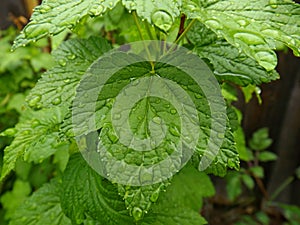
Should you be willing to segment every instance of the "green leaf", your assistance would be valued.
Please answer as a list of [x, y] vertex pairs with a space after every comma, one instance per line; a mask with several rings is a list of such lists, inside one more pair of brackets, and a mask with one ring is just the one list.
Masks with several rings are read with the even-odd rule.
[[66, 217], [62, 211], [60, 203], [59, 195], [62, 191], [58, 180], [54, 178], [51, 182], [44, 185], [36, 191], [16, 210], [12, 219], [9, 224], [12, 225], [18, 225], [22, 224], [31, 225], [71, 225], [70, 219]]
[[83, 19], [88, 16], [98, 16], [103, 14], [108, 8], [112, 9], [116, 4], [119, 0], [107, 0], [101, 1], [87, 0], [83, 1], [79, 0], [47, 0], [43, 1], [41, 5], [36, 7], [32, 15], [31, 20], [25, 27], [21, 33], [16, 39], [12, 48], [15, 49], [20, 46], [24, 46], [30, 42], [35, 41], [48, 35], [54, 35], [59, 33], [63, 31], [68, 28], [73, 28]]
[[263, 178], [264, 176], [264, 169], [260, 166], [255, 166], [250, 168], [250, 173], [251, 171], [254, 175], [255, 176], [259, 178]]
[[63, 109], [58, 107], [52, 107], [54, 108], [43, 110], [35, 111], [27, 110], [22, 116], [19, 123], [15, 127], [16, 132], [14, 135], [15, 137], [11, 144], [4, 149], [4, 162], [2, 170], [1, 179], [3, 179], [9, 172], [15, 168], [16, 160], [21, 157], [24, 156], [25, 161], [32, 162], [32, 161], [37, 163], [48, 157], [56, 152], [56, 146], [60, 143], [58, 133], [59, 125], [62, 121], [65, 113]]
[[[34, 108], [51, 107], [58, 105], [64, 105], [65, 107], [69, 107], [75, 94], [75, 90], [82, 76], [90, 65], [101, 55], [105, 52], [109, 51], [111, 48], [107, 41], [100, 37], [91, 37], [88, 39], [72, 39], [63, 43], [61, 46], [52, 53], [53, 57], [56, 61], [56, 66], [44, 73], [41, 79], [39, 80], [26, 99], [29, 105]], [[39, 101], [35, 104], [34, 100], [38, 97], [39, 95]]]
[[267, 0], [256, 0], [250, 1], [246, 0], [204, 1], [198, 1], [198, 3], [188, 0], [183, 3], [183, 12], [187, 14], [189, 18], [196, 18], [201, 22], [214, 31], [219, 36], [223, 37], [231, 44], [242, 50], [247, 55], [254, 59], [263, 67], [268, 71], [273, 70], [277, 63], [277, 57], [273, 50], [276, 46], [276, 41], [284, 44], [293, 50], [295, 55], [300, 56], [300, 5], [290, 0], [277, 0], [276, 2]]
[[[231, 168], [237, 170], [239, 170], [240, 166], [239, 156], [236, 148], [236, 144], [234, 139], [233, 132], [232, 132], [228, 120], [223, 142], [218, 152], [213, 161], [205, 171], [206, 173], [210, 173], [215, 175], [218, 176], [225, 176], [227, 171], [227, 168]], [[199, 145], [197, 147], [197, 153], [201, 155], [202, 155], [208, 150]]]
[[7, 220], [11, 219], [17, 207], [21, 205], [26, 198], [31, 192], [31, 188], [29, 183], [21, 180], [17, 179], [14, 183], [12, 191], [5, 192], [2, 196], [1, 195], [0, 201], [6, 211], [5, 218]]
[[118, 194], [117, 186], [112, 184], [103, 178], [92, 169], [82, 157], [80, 153], [78, 153], [71, 156], [69, 163], [63, 175], [62, 182], [61, 201], [62, 208], [66, 215], [70, 217], [74, 224], [80, 224], [88, 217], [98, 221], [102, 225], [126, 224], [131, 225], [133, 224], [133, 219], [129, 216], [124, 203]]
[[142, 221], [142, 225], [152, 224], [155, 225], [164, 225], [183, 224], [198, 225], [207, 224], [204, 218], [200, 216], [199, 211], [202, 206], [202, 197], [210, 197], [214, 195], [215, 191], [213, 185], [210, 180], [208, 176], [204, 173], [198, 171], [191, 166], [188, 165], [177, 174], [173, 177], [171, 185], [167, 188], [165, 193], [162, 193], [158, 200], [156, 204], [153, 205], [146, 216], [144, 221]]
[[138, 16], [152, 24], [153, 24], [160, 29], [166, 32], [171, 28], [175, 20], [180, 14], [181, 4], [182, 4], [181, 0], [179, 1], [172, 0], [156, 1], [150, 1], [130, 0], [122, 0], [123, 3], [130, 13], [132, 10], [136, 10]]
[[258, 130], [253, 134], [253, 135], [249, 142], [249, 146], [252, 150], [261, 151], [267, 149], [272, 143], [272, 139], [269, 138], [269, 135], [268, 128], [262, 128]]
[[292, 225], [299, 225], [300, 223], [300, 207], [299, 207], [295, 205], [279, 204], [279, 208], [280, 206], [283, 210], [283, 213], [285, 217], [290, 223]]
[[226, 189], [229, 200], [234, 201], [242, 192], [241, 177], [239, 173], [234, 171], [230, 171], [226, 176]]
[[263, 162], [272, 161], [276, 160], [277, 159], [277, 155], [271, 152], [265, 151], [264, 152], [260, 152], [258, 156], [259, 161]]
[[249, 85], [245, 87], [242, 87], [241, 89], [243, 93], [245, 98], [245, 102], [248, 103], [252, 98], [254, 92], [257, 99], [259, 104], [263, 103], [262, 102], [261, 95], [260, 97], [261, 91], [260, 87], [253, 85]]
[[246, 186], [248, 189], [252, 190], [254, 188], [255, 184], [253, 178], [247, 174], [243, 174], [241, 177], [243, 182]]
[[[163, 182], [154, 184], [146, 186], [130, 186], [118, 185], [119, 195], [121, 195], [125, 202], [126, 207], [129, 211], [130, 215], [134, 217], [135, 220], [141, 220], [146, 213], [148, 213], [150, 208], [153, 203], [156, 203], [160, 196], [162, 191], [166, 191], [166, 186], [169, 185], [169, 181], [165, 181]], [[135, 213], [138, 208], [140, 210], [140, 214], [138, 215]]]
[[216, 77], [221, 81], [231, 81], [239, 85], [245, 86], [249, 84], [254, 84], [256, 85], [278, 79], [280, 75], [274, 70], [268, 71], [268, 72], [253, 59], [241, 52], [235, 47], [229, 44], [224, 41], [218, 41], [209, 45], [201, 46], [196, 46], [194, 51], [196, 51], [200, 57], [204, 59], [208, 59], [213, 66]]

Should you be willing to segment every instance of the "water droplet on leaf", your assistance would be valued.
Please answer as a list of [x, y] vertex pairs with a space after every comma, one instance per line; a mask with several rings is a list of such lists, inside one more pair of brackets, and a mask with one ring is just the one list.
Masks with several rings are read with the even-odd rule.
[[27, 100], [29, 107], [34, 108], [38, 108], [38, 105], [40, 104], [38, 104], [41, 100], [41, 95], [32, 95], [30, 99], [27, 99]]
[[157, 124], [161, 124], [161, 118], [159, 117], [154, 117], [152, 120], [153, 122]]
[[159, 196], [160, 190], [161, 189], [157, 189], [156, 191], [152, 193], [150, 197], [150, 201], [153, 202], [153, 203], [157, 201]]
[[277, 63], [277, 58], [274, 52], [260, 51], [255, 54], [255, 58], [258, 60], [259, 64], [263, 67], [268, 71], [270, 71], [274, 69], [276, 67]]
[[154, 12], [151, 17], [152, 23], [159, 28], [164, 31], [168, 31], [171, 27], [173, 23], [173, 19], [171, 15], [167, 12], [163, 10], [159, 10], [159, 11]]
[[11, 137], [15, 135], [17, 133], [17, 129], [13, 128], [10, 128], [6, 129], [3, 133], [4, 136], [11, 136]]
[[58, 61], [59, 65], [64, 66], [66, 65], [66, 60], [62, 59], [61, 59]]
[[34, 128], [40, 125], [40, 121], [36, 119], [34, 119], [31, 123], [31, 127]]
[[51, 103], [54, 105], [59, 105], [61, 102], [61, 97], [57, 97], [53, 99]]
[[103, 13], [105, 9], [104, 8], [102, 5], [95, 5], [89, 10], [89, 14], [93, 16], [98, 16], [102, 13]]
[[217, 30], [222, 29], [222, 25], [216, 20], [211, 20], [213, 19], [209, 20], [208, 20], [204, 22], [205, 24], [206, 25], [210, 28], [215, 29]]
[[264, 39], [254, 34], [246, 33], [236, 33], [235, 35], [234, 33], [234, 38], [237, 39], [238, 39], [248, 44], [252, 45], [256, 45], [263, 44], [265, 43]]
[[132, 211], [132, 215], [136, 221], [141, 220], [143, 218], [143, 214], [144, 214], [142, 209], [141, 209], [138, 207], [134, 207]]

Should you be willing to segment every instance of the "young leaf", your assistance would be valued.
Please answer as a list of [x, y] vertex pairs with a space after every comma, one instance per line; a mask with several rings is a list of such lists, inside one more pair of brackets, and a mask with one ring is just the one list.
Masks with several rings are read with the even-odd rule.
[[79, 0], [44, 0], [41, 5], [36, 7], [32, 15], [31, 20], [25, 27], [21, 33], [16, 39], [12, 48], [15, 49], [18, 47], [23, 46], [33, 41], [35, 41], [48, 35], [54, 35], [59, 33], [63, 31], [68, 28], [72, 28], [81, 21], [84, 17], [91, 16], [97, 16], [101, 15], [109, 8], [113, 8], [119, 0], [105, 0], [101, 1], [87, 0], [83, 1]]
[[272, 143], [272, 139], [269, 138], [269, 133], [267, 128], [262, 128], [258, 130], [253, 134], [253, 135], [249, 142], [249, 146], [252, 150], [261, 151], [267, 149]]
[[119, 224], [130, 225], [134, 224], [133, 219], [129, 216], [125, 206], [125, 204], [118, 194], [117, 186], [112, 184], [103, 178], [92, 169], [83, 158], [80, 153], [78, 153], [71, 156], [69, 163], [63, 175], [62, 181], [61, 202], [62, 208], [68, 217], [70, 217], [74, 224], [81, 224], [86, 218], [92, 218], [102, 225], [112, 225]]
[[277, 155], [273, 153], [268, 151], [263, 151], [265, 152], [260, 152], [258, 156], [259, 161], [263, 162], [272, 161], [276, 160], [277, 159]]
[[260, 166], [253, 166], [255, 167], [251, 167], [250, 170], [254, 175], [255, 176], [259, 178], [263, 178], [264, 176], [264, 169]]
[[60, 185], [59, 180], [55, 179], [50, 182], [44, 185], [39, 189], [31, 196], [27, 199], [25, 201], [15, 212], [12, 219], [9, 224], [12, 225], [18, 225], [22, 224], [31, 225], [71, 225], [70, 219], [66, 217], [62, 211], [60, 203], [59, 195], [62, 191]]
[[290, 0], [277, 0], [275, 3], [268, 0], [256, 0], [250, 1], [246, 0], [216, 1], [211, 2], [201, 1], [197, 4], [190, 0], [186, 0], [183, 5], [183, 12], [187, 14], [189, 18], [195, 18], [197, 19], [215, 32], [220, 36], [225, 38], [229, 43], [243, 50], [244, 53], [254, 59], [264, 68], [268, 71], [273, 70], [277, 64], [277, 58], [274, 50], [277, 42], [283, 43], [294, 51], [294, 55], [300, 56], [300, 5]]

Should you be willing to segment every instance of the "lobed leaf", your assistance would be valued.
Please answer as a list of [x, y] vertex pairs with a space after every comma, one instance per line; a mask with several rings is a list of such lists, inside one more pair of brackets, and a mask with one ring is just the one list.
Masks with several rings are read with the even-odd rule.
[[279, 74], [275, 70], [267, 71], [254, 60], [238, 50], [237, 48], [231, 45], [224, 41], [218, 41], [209, 45], [201, 46], [196, 46], [194, 50], [197, 52], [200, 57], [204, 59], [208, 59], [213, 66], [214, 73], [219, 81], [230, 81], [235, 83], [239, 85], [245, 86], [249, 84], [253, 84], [258, 85], [262, 83], [269, 82], [273, 80], [279, 79]]
[[[107, 41], [100, 37], [91, 37], [87, 39], [72, 39], [63, 43], [61, 46], [52, 53], [53, 57], [56, 61], [56, 65], [45, 73], [43, 75], [29, 94], [26, 99], [29, 105], [34, 108], [46, 108], [58, 105], [62, 105], [69, 107], [75, 94], [75, 90], [82, 76], [88, 68], [93, 62], [95, 60], [105, 52], [109, 51], [111, 48]], [[40, 101], [34, 102], [38, 95]]]
[[[60, 143], [59, 134], [58, 136], [59, 125], [62, 121], [66, 111], [62, 108], [54, 107], [50, 109], [35, 111], [28, 110], [22, 115], [21, 120], [12, 131], [14, 131], [13, 135], [15, 137], [11, 144], [4, 149], [4, 160], [3, 167], [1, 173], [1, 179], [5, 178], [11, 170], [14, 170], [17, 159], [24, 156], [25, 161], [33, 162], [39, 163], [46, 158], [53, 154], [57, 151], [57, 147]], [[4, 135], [8, 135], [6, 131], [4, 131]]]
[[84, 17], [91, 16], [98, 16], [103, 14], [107, 9], [107, 8], [112, 9], [116, 5], [119, 0], [105, 0], [101, 1], [87, 0], [44, 0], [41, 5], [35, 7], [34, 12], [32, 15], [31, 20], [25, 27], [21, 33], [16, 39], [12, 48], [15, 49], [19, 47], [35, 41], [44, 37], [48, 35], [54, 35], [59, 33], [63, 31], [68, 28], [72, 28], [81, 21]]
[[82, 157], [80, 153], [78, 153], [71, 156], [70, 160], [62, 178], [61, 204], [63, 210], [70, 218], [74, 224], [80, 224], [91, 217], [94, 220], [98, 221], [98, 224], [105, 225], [111, 225], [119, 224], [130, 225], [134, 224], [125, 207], [125, 204], [118, 194], [117, 187], [103, 178], [92, 169]]
[[264, 68], [268, 71], [272, 71], [277, 64], [277, 58], [274, 51], [277, 43], [282, 43], [292, 49], [295, 55], [300, 56], [300, 5], [290, 0], [279, 0], [275, 1], [263, 0], [255, 0], [251, 1], [245, 0], [230, 0], [200, 1], [196, 3], [190, 0], [187, 0], [183, 5], [183, 12], [187, 14], [189, 18], [196, 18], [220, 36], [225, 38], [229, 43], [236, 47], [241, 49], [247, 55], [254, 59]]

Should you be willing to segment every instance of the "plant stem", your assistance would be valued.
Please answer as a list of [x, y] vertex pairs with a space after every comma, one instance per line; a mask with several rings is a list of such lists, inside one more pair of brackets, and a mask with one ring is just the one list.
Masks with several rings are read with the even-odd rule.
[[151, 40], [154, 40], [154, 38], [150, 29], [149, 24], [148, 22], [145, 22], [145, 27], [149, 37]]
[[178, 44], [186, 34], [191, 28], [196, 21], [196, 19], [193, 19], [183, 31], [179, 36], [174, 43], [174, 44]]
[[152, 70], [151, 72], [154, 72], [154, 64], [152, 60], [151, 62], [151, 55], [147, 46], [145, 42], [144, 42], [145, 40], [143, 36], [141, 27], [139, 23], [137, 15], [135, 11], [133, 11], [132, 14], [136, 25], [141, 39], [143, 42], [146, 52], [147, 53], [150, 64], [151, 64]]
[[274, 192], [270, 198], [270, 201], [274, 200], [288, 185], [294, 181], [294, 176], [291, 176], [287, 178]]

